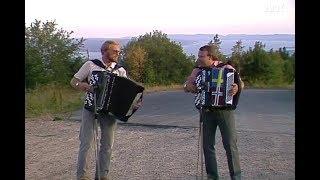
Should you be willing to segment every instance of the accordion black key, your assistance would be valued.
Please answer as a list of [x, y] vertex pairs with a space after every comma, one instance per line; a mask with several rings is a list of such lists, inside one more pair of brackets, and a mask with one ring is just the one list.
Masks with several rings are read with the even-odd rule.
[[[240, 92], [240, 81], [238, 73], [234, 69], [219, 67], [212, 68], [201, 68], [196, 77], [196, 86], [198, 91], [195, 95], [195, 105], [198, 110], [202, 108], [211, 110], [220, 109], [236, 109]], [[229, 95], [229, 91], [232, 87], [232, 83], [238, 83], [239, 90], [237, 94], [233, 96]]]
[[122, 121], [127, 122], [128, 120], [138, 108], [137, 104], [142, 101], [143, 95], [144, 87], [129, 79], [124, 77], [121, 77], [107, 71], [93, 71], [90, 79], [89, 84], [94, 87], [94, 92], [87, 92], [86, 94], [84, 107], [90, 111], [94, 111], [95, 104], [94, 99], [96, 99], [96, 109], [98, 113], [110, 113], [118, 119]]

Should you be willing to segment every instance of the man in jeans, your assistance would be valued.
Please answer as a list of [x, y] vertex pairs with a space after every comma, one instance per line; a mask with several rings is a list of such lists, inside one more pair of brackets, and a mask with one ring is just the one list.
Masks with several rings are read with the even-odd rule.
[[[201, 112], [200, 111], [203, 124], [203, 145], [205, 161], [207, 175], [209, 179], [213, 179], [215, 180], [219, 179], [216, 157], [215, 152], [215, 136], [218, 125], [219, 127], [222, 138], [223, 145], [226, 152], [228, 162], [229, 172], [232, 180], [237, 180], [241, 179], [241, 173], [239, 157], [237, 146], [237, 136], [235, 126], [235, 121], [234, 117], [233, 110], [220, 109], [214, 110], [208, 110], [206, 109]], [[213, 67], [218, 66], [222, 62], [218, 60], [216, 55], [215, 50], [212, 46], [206, 45], [199, 49], [198, 56], [198, 65], [205, 67]], [[197, 74], [200, 70], [199, 68], [195, 68], [190, 75], [187, 80], [184, 87], [185, 92], [196, 93], [195, 78]], [[229, 93], [232, 95], [236, 95], [243, 88], [243, 84], [240, 79], [241, 84], [240, 88], [236, 83], [232, 84], [232, 88]], [[234, 69], [231, 65], [225, 63], [224, 67]]]
[[[91, 91], [92, 93], [92, 88], [89, 84], [90, 77], [93, 71], [109, 71], [123, 77], [127, 77], [125, 69], [121, 67], [117, 68], [117, 64], [120, 53], [120, 43], [113, 41], [107, 41], [102, 44], [101, 49], [102, 59], [101, 61], [104, 66], [99, 66], [92, 61], [86, 61], [72, 79], [70, 83], [73, 88], [86, 92]], [[99, 162], [99, 175], [96, 168], [95, 179], [98, 179], [98, 176], [102, 180], [108, 179], [107, 176], [110, 169], [110, 164], [111, 154], [114, 138], [114, 133], [116, 126], [116, 119], [112, 116], [107, 114], [99, 113], [98, 117], [98, 121], [100, 125], [101, 133], [100, 145], [100, 150], [98, 154]], [[84, 180], [88, 180], [90, 179], [87, 174], [87, 162], [88, 152], [92, 143], [94, 135], [94, 122], [95, 116], [94, 112], [86, 110], [84, 107], [82, 113], [82, 118], [79, 136], [80, 142], [78, 157], [77, 172], [77, 179]]]

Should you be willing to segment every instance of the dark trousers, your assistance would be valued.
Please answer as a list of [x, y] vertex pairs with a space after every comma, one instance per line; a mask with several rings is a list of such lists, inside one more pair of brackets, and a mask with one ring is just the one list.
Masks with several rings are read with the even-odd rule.
[[226, 153], [230, 175], [232, 180], [236, 180], [241, 179], [241, 173], [239, 157], [238, 151], [236, 143], [237, 143], [237, 135], [235, 127], [235, 122], [234, 115], [232, 110], [218, 110], [214, 111], [203, 111], [201, 116], [203, 123], [203, 145], [205, 161], [206, 169], [207, 174], [210, 179], [219, 179], [217, 164], [215, 150], [215, 136], [218, 125], [221, 133], [222, 141]]

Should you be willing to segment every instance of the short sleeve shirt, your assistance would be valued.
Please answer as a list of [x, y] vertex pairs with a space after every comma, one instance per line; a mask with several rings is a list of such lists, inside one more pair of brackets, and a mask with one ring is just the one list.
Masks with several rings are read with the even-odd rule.
[[[74, 76], [76, 78], [80, 80], [80, 81], [84, 81], [86, 79], [87, 82], [89, 82], [92, 72], [93, 71], [112, 71], [114, 68], [116, 64], [115, 62], [112, 62], [110, 66], [109, 66], [105, 69], [99, 66], [98, 66], [91, 61], [86, 61]], [[119, 76], [123, 77], [127, 77], [126, 70], [122, 67], [119, 68], [113, 71], [113, 73], [118, 75]], [[104, 62], [103, 64], [105, 65]]]

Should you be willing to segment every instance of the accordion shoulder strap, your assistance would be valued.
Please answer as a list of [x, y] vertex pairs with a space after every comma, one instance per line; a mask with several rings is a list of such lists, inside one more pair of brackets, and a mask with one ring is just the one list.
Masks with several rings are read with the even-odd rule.
[[94, 60], [91, 60], [94, 64], [105, 69], [106, 69], [106, 67], [101, 61], [97, 59], [92, 59]]
[[112, 68], [112, 72], [122, 67], [121, 65], [117, 63], [113, 69]]
[[222, 63], [220, 63], [214, 67], [222, 67], [228, 64], [226, 63], [220, 62]]
[[[106, 69], [106, 66], [98, 59], [94, 59], [92, 60], [91, 60], [94, 64], [105, 69]], [[112, 72], [122, 67], [121, 65], [117, 63], [114, 68], [113, 68], [111, 72]]]

